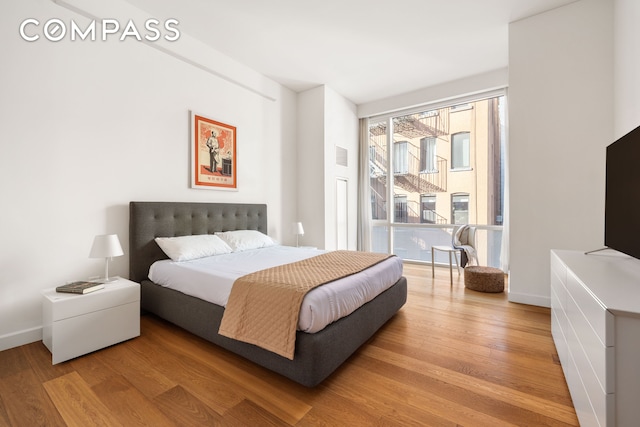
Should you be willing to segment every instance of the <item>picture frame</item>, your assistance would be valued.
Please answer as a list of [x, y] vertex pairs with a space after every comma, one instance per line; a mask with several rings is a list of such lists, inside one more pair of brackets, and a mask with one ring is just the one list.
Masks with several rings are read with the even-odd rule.
[[237, 191], [237, 164], [236, 127], [209, 118], [201, 114], [190, 111], [190, 139], [191, 153], [190, 164], [191, 188], [204, 189], [226, 190]]

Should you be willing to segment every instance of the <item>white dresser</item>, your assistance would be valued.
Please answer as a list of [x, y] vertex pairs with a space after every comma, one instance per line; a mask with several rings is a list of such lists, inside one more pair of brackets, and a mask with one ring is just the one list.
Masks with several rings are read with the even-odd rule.
[[637, 426], [640, 419], [640, 261], [613, 251], [598, 252], [587, 255], [578, 251], [552, 250], [551, 255], [551, 291], [552, 333], [564, 373], [581, 426]]

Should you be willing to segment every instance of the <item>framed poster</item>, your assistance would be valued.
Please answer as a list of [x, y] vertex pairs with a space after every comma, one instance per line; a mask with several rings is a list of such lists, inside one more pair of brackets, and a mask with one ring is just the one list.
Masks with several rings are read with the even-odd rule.
[[212, 120], [191, 111], [190, 115], [191, 127], [191, 188], [229, 190], [237, 190], [237, 162], [236, 127]]

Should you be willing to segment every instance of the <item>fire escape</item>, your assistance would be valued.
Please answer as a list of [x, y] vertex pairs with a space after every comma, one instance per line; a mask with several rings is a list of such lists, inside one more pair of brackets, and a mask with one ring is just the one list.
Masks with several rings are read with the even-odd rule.
[[[421, 153], [420, 140], [424, 138], [436, 138], [449, 134], [449, 110], [446, 108], [407, 116], [398, 117], [393, 119], [393, 128], [394, 140], [399, 137], [406, 138], [406, 141], [397, 141], [394, 145], [394, 162], [393, 166], [394, 180], [394, 185], [412, 193], [423, 194], [429, 194], [447, 191], [447, 159], [437, 156], [429, 160], [420, 158], [426, 153]], [[372, 196], [372, 203], [375, 209], [386, 209], [383, 196], [385, 192], [387, 177], [387, 150], [379, 144], [376, 137], [386, 135], [387, 129], [387, 122], [382, 122], [370, 128], [370, 164]], [[433, 210], [416, 215], [415, 212], [409, 216], [416, 219], [406, 222], [420, 222], [420, 217], [426, 222], [446, 222], [445, 218], [439, 216]], [[405, 144], [397, 148], [396, 144]]]

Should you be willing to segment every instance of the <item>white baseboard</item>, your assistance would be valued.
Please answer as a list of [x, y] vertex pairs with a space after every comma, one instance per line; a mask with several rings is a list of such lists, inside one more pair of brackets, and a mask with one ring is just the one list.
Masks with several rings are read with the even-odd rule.
[[1, 351], [42, 340], [42, 326], [33, 328], [4, 335], [0, 337], [0, 351]]
[[525, 304], [530, 305], [539, 306], [549, 308], [551, 307], [550, 297], [544, 297], [537, 295], [517, 293], [510, 291], [508, 295], [508, 298], [510, 302]]

